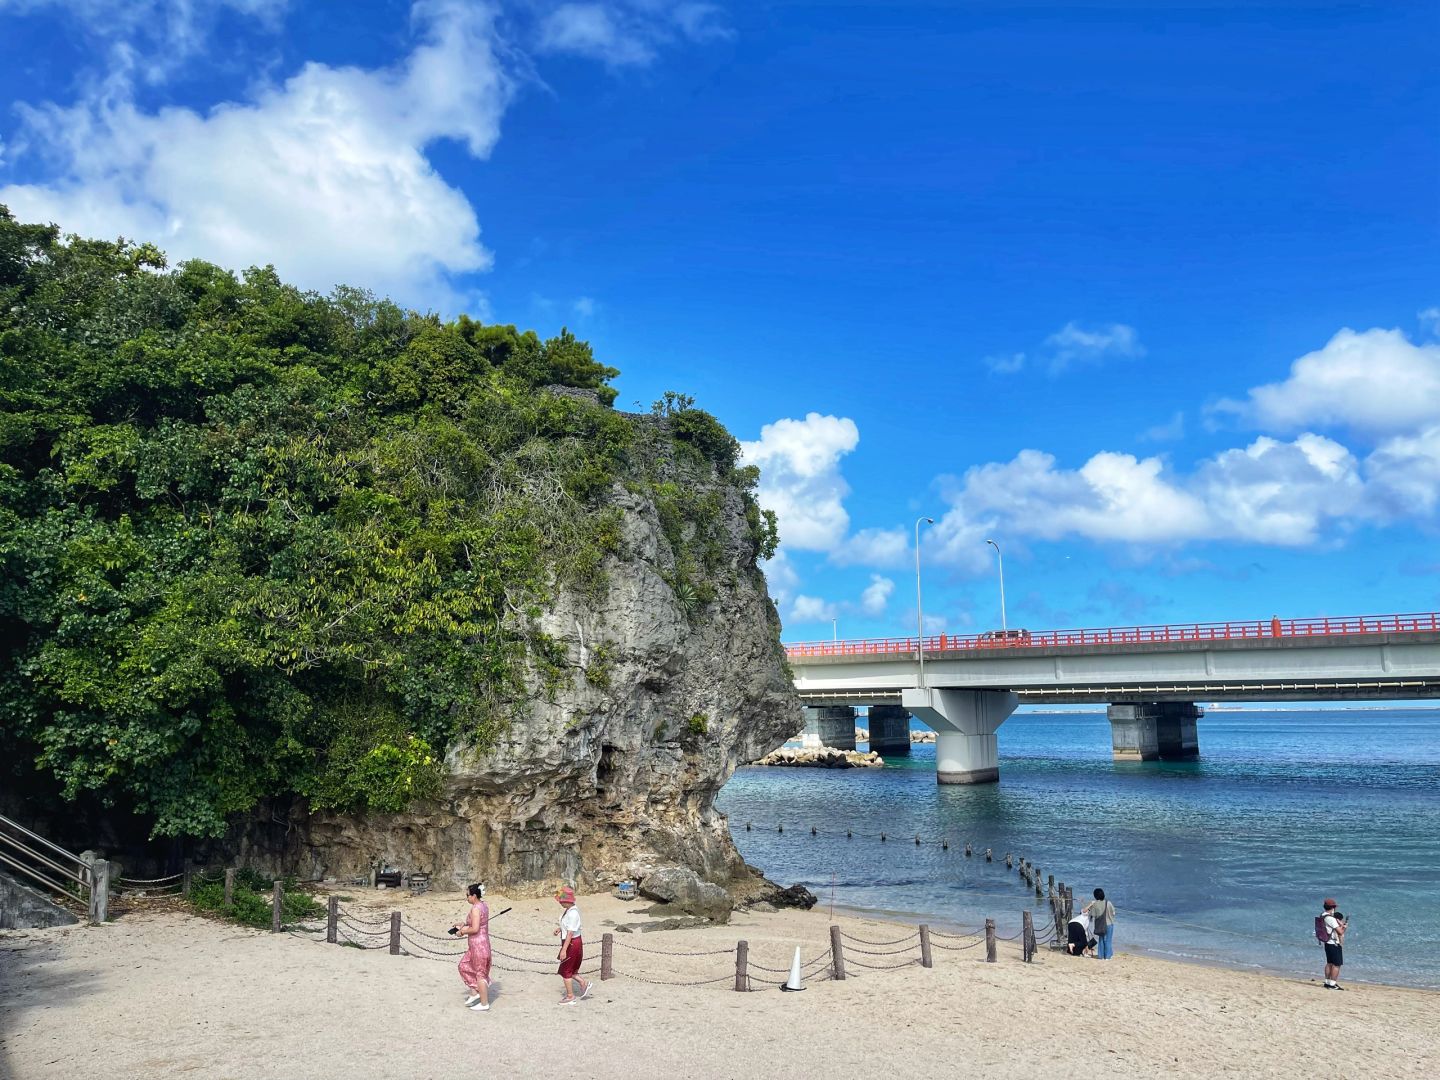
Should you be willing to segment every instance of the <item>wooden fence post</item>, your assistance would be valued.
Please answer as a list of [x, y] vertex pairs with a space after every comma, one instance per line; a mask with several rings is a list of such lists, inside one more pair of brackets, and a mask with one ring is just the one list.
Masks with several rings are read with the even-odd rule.
[[191, 895], [193, 870], [187, 866], [182, 873], [182, 896], [187, 898]]
[[227, 868], [224, 873], [223, 905], [228, 908], [233, 905], [233, 901], [235, 877], [236, 872], [234, 868]]
[[400, 955], [401, 911], [392, 911], [390, 918], [390, 930], [389, 951], [391, 955]]
[[278, 877], [273, 883], [272, 896], [272, 933], [280, 933], [282, 922], [283, 888]]
[[1035, 941], [1032, 914], [1028, 908], [1022, 911], [1022, 930], [1023, 958], [1026, 963], [1031, 962], [1036, 948]]
[[748, 941], [740, 940], [737, 944], [736, 954], [735, 991], [740, 992], [748, 991]]
[[331, 895], [328, 902], [326, 941], [331, 944], [337, 943], [338, 935], [339, 897]]
[[933, 962], [929, 927], [925, 924], [919, 924], [921, 959], [921, 965], [925, 968], [933, 968]]
[[985, 923], [986, 951], [986, 963], [992, 963], [996, 962], [996, 936], [995, 932], [996, 928], [993, 918], [986, 918]]
[[110, 875], [110, 862], [104, 859], [97, 859], [92, 863], [88, 912], [89, 921], [93, 924], [102, 924], [108, 919], [108, 898]]
[[613, 957], [614, 939], [613, 934], [608, 932], [602, 935], [602, 947], [600, 979], [604, 981], [613, 978]]
[[838, 981], [844, 981], [846, 976], [841, 938], [841, 928], [837, 925], [831, 925], [830, 930], [832, 961], [832, 968], [833, 978]]
[[1067, 922], [1074, 917], [1073, 894], [1073, 888], [1067, 888], [1065, 891], [1065, 901], [1064, 905], [1066, 921]]

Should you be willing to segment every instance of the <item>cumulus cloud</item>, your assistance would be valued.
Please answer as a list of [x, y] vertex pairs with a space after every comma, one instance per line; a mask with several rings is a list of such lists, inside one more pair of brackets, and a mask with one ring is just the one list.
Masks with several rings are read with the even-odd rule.
[[796, 596], [790, 610], [789, 621], [802, 623], [809, 622], [827, 622], [838, 618], [839, 609], [837, 605], [822, 599], [801, 594]]
[[858, 445], [860, 432], [852, 419], [811, 413], [802, 420], [785, 418], [764, 426], [759, 440], [741, 443], [744, 463], [759, 466], [761, 474], [757, 497], [762, 506], [776, 513], [781, 537], [786, 546], [804, 550], [829, 551], [839, 544], [848, 530], [849, 517], [842, 502], [850, 490], [840, 471], [840, 459]]
[[439, 138], [460, 140], [472, 156], [483, 159], [494, 145], [513, 87], [497, 56], [492, 11], [486, 4], [424, 0], [413, 7], [419, 41], [402, 63], [387, 69], [336, 68], [313, 62], [282, 84], [263, 87], [249, 103], [226, 103], [203, 113], [180, 107], [144, 112], [121, 86], [71, 107], [48, 105], [23, 109], [26, 128], [53, 149], [61, 177], [50, 183], [0, 187], [0, 198], [21, 219], [52, 221], [81, 234], [154, 239], [176, 258], [202, 257], [229, 266], [273, 263], [289, 280], [324, 291], [342, 282], [370, 287], [424, 307], [445, 296], [449, 275], [484, 269], [491, 264], [473, 208], [462, 193], [442, 180], [424, 153]]
[[895, 589], [895, 581], [877, 574], [872, 574], [869, 584], [862, 593], [860, 601], [860, 608], [867, 616], [878, 616], [883, 614]]
[[593, 2], [565, 2], [540, 16], [537, 39], [541, 52], [564, 53], [596, 60], [610, 67], [643, 66], [653, 62], [661, 46], [682, 38], [699, 42], [728, 38], [733, 35], [724, 22], [719, 7], [709, 3], [666, 0], [625, 0], [621, 2]]
[[1440, 306], [1433, 306], [1420, 311], [1417, 316], [1424, 331], [1435, 336], [1440, 336]]
[[1291, 431], [1311, 426], [1337, 425], [1372, 434], [1389, 434], [1409, 431], [1440, 416], [1440, 344], [1415, 344], [1398, 329], [1374, 329], [1358, 332], [1345, 327], [1323, 347], [1294, 361], [1287, 379], [1251, 389], [1245, 401], [1223, 400], [1215, 408], [1259, 427]]
[[885, 529], [877, 528], [863, 529], [841, 541], [831, 553], [831, 560], [840, 565], [862, 565], [884, 567], [896, 567], [904, 564], [909, 555], [909, 541], [906, 531], [901, 527]]
[[986, 366], [992, 373], [1001, 375], [1017, 373], [1025, 367], [1026, 355], [1023, 351], [1012, 353], [985, 357], [983, 361]]

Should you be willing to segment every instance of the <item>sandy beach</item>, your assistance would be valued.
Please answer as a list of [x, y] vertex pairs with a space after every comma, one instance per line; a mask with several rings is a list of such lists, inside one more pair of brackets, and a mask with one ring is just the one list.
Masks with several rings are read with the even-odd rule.
[[[1159, 1075], [1416, 1077], [1440, 1075], [1439, 996], [1432, 992], [1356, 984], [1346, 993], [1326, 992], [1312, 981], [1183, 964], [1121, 953], [1111, 962], [1072, 959], [1042, 949], [1034, 964], [1024, 964], [1014, 943], [1001, 943], [997, 964], [984, 963], [984, 947], [936, 951], [934, 968], [852, 969], [844, 982], [810, 978], [803, 994], [780, 993], [781, 975], [754, 972], [754, 993], [733, 990], [735, 941], [748, 939], [752, 964], [785, 969], [797, 944], [807, 960], [825, 951], [831, 919], [819, 909], [736, 914], [730, 926], [616, 936], [615, 979], [597, 983], [588, 1001], [558, 1007], [560, 980], [537, 963], [521, 973], [497, 970], [494, 1006], [489, 1013], [468, 1012], [453, 964], [243, 929], [173, 911], [131, 913], [103, 927], [11, 932], [0, 937], [0, 1077], [22, 1080], [97, 1074], [141, 1080], [182, 1076], [217, 1080], [430, 1077], [862, 1077], [884, 1070], [903, 1076], [1145, 1077]], [[545, 959], [558, 908], [552, 901], [490, 897], [492, 912], [514, 908], [494, 923], [496, 951]], [[358, 892], [343, 907], [361, 917], [378, 919], [398, 907], [408, 923], [438, 935], [464, 911], [459, 897]], [[644, 905], [591, 895], [582, 899], [588, 968], [598, 963], [601, 933]], [[836, 916], [846, 934], [874, 942], [898, 939], [909, 929], [899, 924]], [[852, 959], [883, 964], [908, 958], [855, 954]], [[706, 986], [669, 985], [717, 978]]]

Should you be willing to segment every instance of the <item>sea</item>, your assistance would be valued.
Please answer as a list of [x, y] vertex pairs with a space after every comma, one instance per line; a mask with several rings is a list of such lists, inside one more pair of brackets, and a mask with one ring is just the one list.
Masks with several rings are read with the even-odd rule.
[[1200, 760], [1186, 763], [1113, 762], [1105, 712], [1021, 712], [999, 729], [1000, 783], [971, 786], [936, 785], [934, 744], [918, 744], [880, 769], [740, 768], [717, 800], [744, 859], [781, 884], [801, 883], [817, 895], [820, 906], [967, 931], [994, 917], [1001, 938], [1018, 933], [1027, 906], [1042, 929], [1050, 913], [1002, 859], [1021, 856], [1073, 889], [1077, 905], [1099, 885], [1117, 908], [1114, 947], [1176, 959], [1312, 977], [1324, 964], [1312, 924], [1327, 896], [1351, 919], [1345, 944], [1347, 980], [1440, 989], [1440, 709], [1349, 708], [1328, 710], [1211, 709], [1199, 721]]

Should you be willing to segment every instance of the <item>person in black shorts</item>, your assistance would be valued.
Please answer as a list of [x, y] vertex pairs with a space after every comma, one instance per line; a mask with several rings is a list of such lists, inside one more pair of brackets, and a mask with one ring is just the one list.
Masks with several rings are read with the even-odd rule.
[[1338, 905], [1334, 899], [1326, 898], [1323, 903], [1324, 914], [1323, 918], [1324, 926], [1328, 933], [1328, 940], [1324, 943], [1325, 959], [1325, 989], [1343, 990], [1338, 981], [1343, 961], [1343, 941], [1348, 925], [1346, 917], [1338, 911]]

